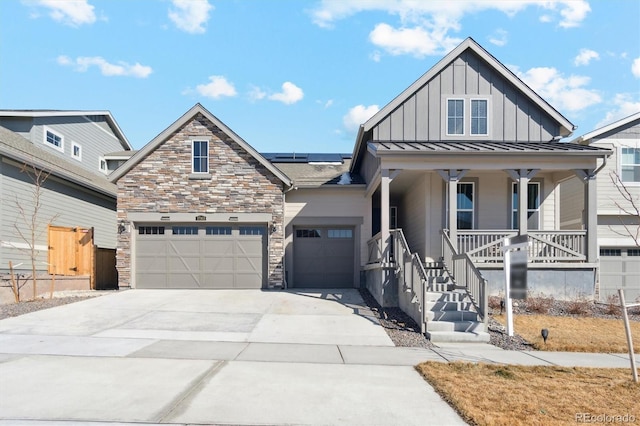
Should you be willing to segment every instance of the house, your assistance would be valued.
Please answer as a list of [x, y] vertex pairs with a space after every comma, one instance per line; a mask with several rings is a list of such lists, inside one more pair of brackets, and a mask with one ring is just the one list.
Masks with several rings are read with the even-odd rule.
[[[630, 300], [640, 299], [640, 218], [637, 210], [640, 206], [640, 112], [632, 115], [576, 138], [572, 143], [608, 149], [615, 152], [603, 166], [597, 183], [598, 189], [597, 218], [598, 226], [599, 264], [598, 294], [600, 301], [606, 301], [609, 296], [617, 296], [617, 290], [621, 288], [625, 290], [625, 299]], [[583, 229], [582, 193], [576, 190], [581, 184], [576, 177], [563, 183], [561, 187], [564, 214], [561, 224], [567, 229]], [[635, 200], [635, 208], [622, 194], [619, 190], [627, 191], [631, 200]]]
[[[469, 37], [359, 128], [353, 155], [261, 154], [198, 103], [109, 176], [118, 186], [118, 216], [121, 232], [118, 243], [119, 285], [140, 288], [235, 288], [366, 287], [382, 306], [399, 306], [414, 318], [432, 338], [441, 333], [468, 331], [485, 340], [486, 303], [489, 292], [500, 293], [504, 285], [502, 246], [504, 238], [528, 234], [529, 289], [566, 298], [593, 296], [597, 266], [596, 173], [612, 150], [559, 141], [573, 132], [575, 126]], [[575, 174], [583, 178], [585, 229], [560, 230], [560, 182]], [[451, 323], [438, 331], [435, 322]], [[451, 307], [462, 308], [445, 314]]]
[[[49, 264], [50, 246], [47, 229], [48, 224], [75, 229], [92, 230], [93, 245], [105, 249], [115, 250], [117, 229], [116, 210], [116, 187], [107, 180], [108, 162], [103, 157], [103, 153], [131, 150], [130, 144], [109, 112], [99, 111], [0, 110], [0, 198], [1, 202], [0, 221], [0, 270], [4, 274], [8, 271], [10, 260], [17, 272], [31, 275], [30, 254], [27, 250], [31, 242], [20, 236], [20, 232], [28, 234], [31, 227], [19, 211], [24, 208], [28, 221], [36, 200], [33, 194], [35, 172], [42, 171], [44, 176], [49, 176], [42, 182], [39, 199], [41, 206], [37, 216], [36, 230], [37, 274], [51, 272], [65, 275], [71, 271]], [[56, 247], [57, 253], [62, 251], [62, 247]]]

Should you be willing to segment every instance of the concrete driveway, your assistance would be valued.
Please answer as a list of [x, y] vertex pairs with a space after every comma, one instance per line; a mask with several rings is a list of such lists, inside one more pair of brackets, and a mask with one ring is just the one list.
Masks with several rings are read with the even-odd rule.
[[396, 348], [355, 290], [296, 291], [214, 290], [129, 290], [0, 321], [0, 424], [38, 424], [42, 421], [67, 423], [92, 422], [207, 424], [351, 424], [384, 425], [465, 424], [457, 415], [411, 367], [421, 361], [440, 358], [432, 351], [417, 348]]

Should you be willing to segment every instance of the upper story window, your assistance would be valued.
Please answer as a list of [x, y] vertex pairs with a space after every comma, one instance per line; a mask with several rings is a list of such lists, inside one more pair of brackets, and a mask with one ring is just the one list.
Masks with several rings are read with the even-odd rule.
[[51, 146], [60, 151], [64, 152], [64, 141], [63, 136], [56, 133], [48, 129], [45, 129], [45, 137], [44, 141], [47, 145]]
[[99, 160], [99, 168], [101, 172], [106, 173], [108, 172], [108, 168], [107, 161], [102, 157], [100, 157]]
[[620, 161], [621, 169], [621, 178], [623, 182], [636, 182], [640, 183], [640, 148], [621, 147], [621, 157]]
[[[527, 216], [528, 220], [527, 225], [527, 229], [537, 230], [540, 229], [540, 184], [537, 182], [528, 182], [527, 207]], [[518, 185], [516, 182], [512, 182], [512, 229], [519, 229], [518, 214], [519, 199], [518, 194]]]
[[72, 157], [80, 161], [82, 160], [82, 150], [80, 145], [74, 142], [72, 144]]
[[457, 229], [474, 229], [474, 222], [475, 218], [474, 207], [474, 182], [462, 182], [457, 184]]
[[471, 135], [487, 135], [488, 133], [487, 118], [488, 120], [487, 100], [481, 99], [471, 99], [471, 123], [470, 129]]
[[205, 140], [194, 140], [192, 143], [192, 169], [193, 173], [209, 173], [209, 141]]
[[460, 99], [449, 99], [447, 102], [447, 135], [464, 135], [464, 100]]

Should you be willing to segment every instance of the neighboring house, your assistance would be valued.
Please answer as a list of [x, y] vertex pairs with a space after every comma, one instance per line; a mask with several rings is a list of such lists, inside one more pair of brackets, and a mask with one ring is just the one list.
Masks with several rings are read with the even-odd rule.
[[[542, 292], [564, 298], [589, 297], [594, 293], [597, 264], [596, 171], [611, 150], [558, 141], [572, 134], [575, 126], [469, 37], [360, 128], [352, 155], [260, 154], [198, 103], [109, 177], [118, 187], [118, 216], [121, 231], [118, 248], [119, 285], [140, 288], [224, 288], [367, 287], [382, 306], [401, 306], [433, 337], [426, 324], [458, 315], [460, 320], [451, 320], [452, 328], [478, 331], [475, 312], [442, 315], [449, 300], [459, 307], [470, 305], [447, 293], [464, 287], [484, 321], [488, 291], [498, 294], [504, 288], [502, 245], [505, 237], [529, 235], [529, 282], [532, 293]], [[583, 177], [585, 229], [560, 230], [560, 183], [576, 173]]]
[[48, 176], [43, 185], [40, 200], [41, 206], [35, 227], [37, 232], [36, 247], [38, 254], [37, 268], [39, 273], [46, 273], [49, 243], [47, 233], [47, 224], [65, 227], [93, 228], [94, 245], [107, 249], [116, 249], [117, 222], [116, 217], [116, 187], [106, 179], [107, 163], [101, 164], [103, 153], [119, 150], [130, 150], [131, 146], [109, 113], [92, 111], [43, 111], [1, 110], [0, 115], [0, 271], [6, 273], [10, 260], [18, 271], [30, 271], [30, 256], [26, 250], [30, 243], [20, 236], [17, 228], [28, 235], [30, 227], [21, 216], [19, 208], [23, 208], [29, 217], [33, 210], [34, 168], [42, 171]]
[[[624, 288], [626, 300], [633, 300], [640, 297], [640, 217], [636, 209], [640, 207], [640, 112], [585, 134], [572, 142], [588, 146], [606, 148], [614, 152], [599, 173], [597, 213], [598, 221], [599, 267], [599, 299], [604, 301], [610, 296], [617, 295], [617, 289]], [[579, 190], [581, 183], [579, 179], [574, 178], [562, 184], [561, 189], [564, 215], [562, 219], [563, 229], [583, 229], [582, 194]], [[626, 191], [635, 201], [635, 208], [630, 203], [626, 202], [619, 189]], [[616, 184], [616, 175], [620, 177], [621, 183]]]

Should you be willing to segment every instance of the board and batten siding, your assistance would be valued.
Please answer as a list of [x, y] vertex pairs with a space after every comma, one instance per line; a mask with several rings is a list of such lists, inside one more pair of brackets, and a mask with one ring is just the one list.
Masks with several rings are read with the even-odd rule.
[[[459, 96], [465, 99], [482, 98], [489, 99], [489, 135], [483, 138], [495, 141], [533, 141], [544, 142], [549, 141], [559, 133], [558, 125], [526, 96], [494, 70], [472, 51], [467, 50], [424, 85], [372, 129], [372, 139], [382, 141], [388, 140], [401, 141], [438, 141], [452, 137], [445, 137], [446, 107], [446, 98]], [[465, 122], [465, 135], [457, 139], [469, 138], [467, 126]]]
[[[96, 194], [52, 176], [50, 176], [43, 186], [41, 196], [42, 207], [38, 215], [40, 223], [38, 229], [39, 236], [36, 245], [41, 247], [38, 264], [39, 269], [46, 270], [47, 224], [53, 219], [52, 224], [59, 226], [94, 228], [96, 245], [103, 248], [116, 248], [116, 200]], [[23, 247], [26, 243], [18, 234], [15, 228], [16, 224], [25, 232], [29, 230], [20, 215], [16, 202], [28, 212], [32, 211], [34, 202], [32, 180], [16, 166], [0, 160], [0, 197], [2, 204], [0, 227], [0, 270], [7, 270], [9, 260], [15, 265], [29, 262], [29, 256], [25, 251], [10, 247], [14, 242]]]
[[[414, 182], [401, 199], [398, 208], [399, 222], [411, 251], [418, 254], [422, 260], [427, 256], [428, 251], [426, 238], [428, 234], [427, 227], [427, 222], [430, 218], [432, 214], [428, 212], [429, 200], [427, 196], [430, 193], [429, 188], [432, 178], [434, 178], [433, 173], [424, 173], [414, 180]], [[439, 175], [434, 177], [440, 179]]]

